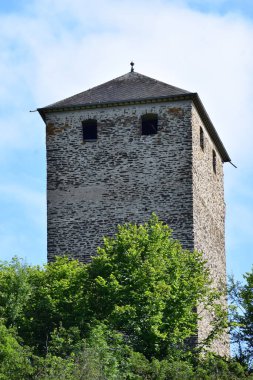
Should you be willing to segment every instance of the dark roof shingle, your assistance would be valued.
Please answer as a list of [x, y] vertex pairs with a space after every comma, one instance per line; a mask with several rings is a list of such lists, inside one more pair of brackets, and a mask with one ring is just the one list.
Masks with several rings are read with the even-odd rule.
[[129, 73], [75, 95], [42, 108], [37, 108], [44, 121], [46, 112], [58, 111], [59, 112], [66, 109], [83, 107], [109, 105], [115, 103], [125, 103], [133, 101], [137, 102], [142, 101], [164, 100], [172, 101], [184, 99], [192, 100], [218, 150], [219, 151], [224, 162], [229, 162], [231, 160], [200, 99], [197, 93], [193, 93], [170, 85], [165, 83], [143, 75], [136, 72], [129, 72]]
[[188, 91], [175, 87], [165, 83], [143, 75], [136, 72], [131, 72], [124, 75], [97, 86], [85, 91], [45, 107], [44, 109], [48, 108], [52, 109], [57, 108], [86, 105], [91, 104], [117, 102], [151, 98], [189, 94]]

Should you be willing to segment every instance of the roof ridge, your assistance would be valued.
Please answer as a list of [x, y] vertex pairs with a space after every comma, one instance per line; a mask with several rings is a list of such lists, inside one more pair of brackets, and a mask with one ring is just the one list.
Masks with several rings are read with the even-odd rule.
[[[81, 102], [80, 104], [84, 103], [84, 98], [86, 98], [85, 103], [91, 103], [111, 101], [110, 96], [115, 98], [112, 99], [117, 101], [117, 96], [116, 92], [118, 92], [119, 100], [124, 100], [120, 97], [131, 99], [133, 92], [138, 90], [137, 87], [139, 87], [139, 94], [137, 98], [153, 97], [169, 95], [189, 94], [191, 92], [147, 76], [135, 71], [133, 72], [129, 72], [120, 76], [88, 89], [56, 102], [50, 104], [42, 108], [50, 108], [68, 104], [69, 105], [73, 100], [76, 105], [75, 99], [79, 99]], [[108, 91], [105, 91], [103, 98], [98, 100], [97, 98], [102, 98], [101, 94], [98, 94], [101, 89], [107, 88]], [[124, 82], [125, 79], [125, 86], [120, 87], [120, 83]], [[131, 93], [128, 97], [127, 95], [127, 91]], [[155, 92], [153, 88], [155, 84], [156, 86]], [[116, 87], [113, 89], [110, 87], [112, 86]], [[126, 87], [129, 83], [131, 86]]]
[[210, 135], [221, 154], [223, 161], [230, 161], [229, 157], [197, 93], [190, 92], [136, 72], [129, 72], [125, 74], [89, 89], [42, 108], [37, 109], [45, 121], [46, 112], [59, 111], [84, 107], [102, 107], [106, 105], [119, 104], [123, 104], [127, 102], [155, 102], [164, 99], [171, 101], [188, 99], [193, 101]]

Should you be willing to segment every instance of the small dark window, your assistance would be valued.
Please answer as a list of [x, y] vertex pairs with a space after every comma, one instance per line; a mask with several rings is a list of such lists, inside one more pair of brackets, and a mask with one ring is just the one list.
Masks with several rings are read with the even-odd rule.
[[158, 118], [157, 114], [146, 114], [142, 116], [142, 135], [150, 135], [157, 134], [158, 124]]
[[204, 133], [202, 128], [200, 126], [200, 146], [202, 149], [203, 151], [204, 149]]
[[216, 157], [216, 153], [213, 149], [212, 153], [213, 151], [213, 158], [212, 156], [213, 162], [213, 170], [215, 174], [216, 172], [217, 161]]
[[83, 130], [83, 139], [84, 141], [91, 140], [96, 140], [97, 138], [97, 121], [94, 119], [89, 119], [82, 122]]

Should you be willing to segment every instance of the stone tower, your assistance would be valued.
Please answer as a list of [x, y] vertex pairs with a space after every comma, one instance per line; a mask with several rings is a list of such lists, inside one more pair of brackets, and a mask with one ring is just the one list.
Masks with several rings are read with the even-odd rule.
[[[224, 231], [225, 208], [223, 182], [223, 163], [231, 161], [197, 93], [191, 93], [132, 71], [122, 76], [83, 92], [38, 110], [46, 124], [47, 160], [48, 260], [52, 260], [54, 256], [67, 253], [81, 260], [87, 260], [96, 252], [96, 248], [101, 242], [102, 236], [114, 234], [117, 225], [130, 221], [141, 223], [149, 219], [153, 211], [173, 229], [175, 238], [179, 239], [185, 248], [196, 249], [203, 252], [209, 266], [215, 284], [226, 279]], [[219, 343], [215, 351], [228, 354], [228, 346]], [[208, 328], [204, 321], [199, 328], [199, 337], [204, 336]]]

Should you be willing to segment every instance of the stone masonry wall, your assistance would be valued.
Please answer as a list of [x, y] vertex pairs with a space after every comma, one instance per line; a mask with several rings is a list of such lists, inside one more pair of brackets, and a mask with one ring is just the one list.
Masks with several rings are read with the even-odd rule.
[[[139, 223], [146, 221], [153, 211], [174, 229], [174, 237], [179, 239], [186, 248], [193, 249], [193, 243], [192, 158], [191, 101], [181, 101], [169, 103], [136, 105], [74, 111], [48, 113], [46, 117], [47, 133], [48, 249], [49, 262], [56, 255], [67, 253], [81, 260], [89, 260], [90, 256], [95, 254], [96, 248], [102, 241], [102, 235], [114, 235], [117, 224], [132, 221]], [[149, 136], [141, 136], [141, 116], [146, 113], [158, 113], [158, 134]], [[83, 142], [82, 129], [82, 121], [90, 118], [98, 120], [98, 141]]]
[[[215, 287], [219, 287], [221, 283], [226, 284], [225, 240], [225, 210], [223, 180], [223, 165], [222, 160], [201, 119], [194, 106], [192, 107], [192, 127], [193, 133], [192, 137], [193, 149], [193, 216], [194, 238], [194, 245], [197, 250], [203, 252], [205, 258]], [[212, 348], [218, 353], [222, 355], [229, 355], [229, 348], [228, 335], [226, 333], [221, 339], [215, 341]], [[206, 314], [205, 317], [199, 325], [198, 332], [198, 337], [200, 341], [206, 337], [210, 328], [211, 316]], [[204, 150], [200, 145], [200, 126], [203, 130], [204, 134]], [[213, 149], [216, 153], [216, 174], [213, 169]], [[226, 305], [226, 299], [223, 304]]]

